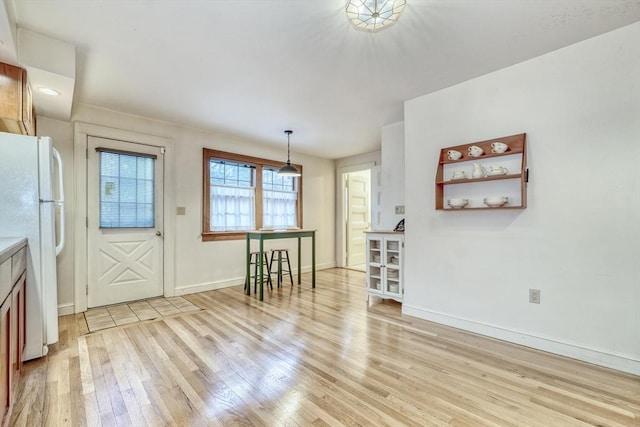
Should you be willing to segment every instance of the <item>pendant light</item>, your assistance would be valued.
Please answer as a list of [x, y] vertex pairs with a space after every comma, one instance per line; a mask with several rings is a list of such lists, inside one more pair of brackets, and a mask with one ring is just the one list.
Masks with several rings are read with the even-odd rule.
[[280, 176], [292, 176], [294, 177], [301, 176], [301, 174], [294, 165], [291, 165], [290, 160], [290, 137], [293, 132], [292, 130], [285, 130], [284, 133], [287, 134], [287, 163], [278, 170], [277, 174]]

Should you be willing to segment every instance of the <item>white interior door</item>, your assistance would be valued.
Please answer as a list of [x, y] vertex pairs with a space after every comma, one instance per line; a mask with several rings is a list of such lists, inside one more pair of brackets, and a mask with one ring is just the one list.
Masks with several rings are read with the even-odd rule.
[[163, 295], [163, 149], [159, 147], [95, 137], [89, 137], [87, 147], [87, 243], [88, 281], [87, 290], [88, 308], [153, 297]]
[[346, 240], [347, 266], [352, 267], [360, 266], [364, 267], [365, 262], [366, 242], [364, 231], [369, 230], [370, 226], [370, 170], [346, 173], [347, 212], [346, 231]]

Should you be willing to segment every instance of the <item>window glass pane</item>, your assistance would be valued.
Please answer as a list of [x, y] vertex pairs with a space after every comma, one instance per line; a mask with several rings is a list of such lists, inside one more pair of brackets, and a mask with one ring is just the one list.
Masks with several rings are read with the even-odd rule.
[[240, 181], [244, 184], [246, 184], [251, 185], [252, 181], [253, 169], [249, 167], [245, 166], [239, 168], [239, 180]]
[[153, 180], [137, 180], [137, 199], [138, 203], [153, 204]]
[[138, 227], [154, 227], [154, 207], [153, 203], [136, 203], [137, 210], [137, 214], [136, 218]]
[[115, 177], [119, 176], [119, 162], [118, 155], [114, 153], [101, 152], [101, 166], [100, 164], [102, 176], [106, 176]]
[[136, 203], [119, 203], [119, 227], [127, 228], [131, 228], [136, 226]]
[[212, 183], [219, 183], [224, 184], [224, 163], [222, 162], [211, 161], [210, 164], [211, 169], [210, 170], [210, 175]]
[[238, 172], [237, 173], [238, 165], [236, 164], [232, 164], [226, 163], [225, 166], [225, 180], [229, 182], [237, 182], [237, 178]]
[[149, 161], [148, 162], [149, 158], [139, 157], [137, 159], [137, 178], [143, 180], [153, 180], [154, 169], [154, 165], [153, 161]]
[[137, 167], [136, 163], [137, 158], [135, 156], [127, 155], [118, 155], [119, 160], [120, 164], [120, 169], [119, 167], [121, 177], [134, 178], [136, 177]]
[[120, 177], [120, 202], [129, 202], [136, 203], [136, 195], [137, 193], [136, 188], [136, 184], [137, 180], [135, 179]]
[[266, 188], [272, 188], [273, 178], [273, 171], [265, 168], [263, 170], [263, 187]]
[[285, 189], [290, 190], [294, 190], [293, 184], [294, 180], [294, 177], [288, 176], [284, 176], [286, 177], [281, 177], [282, 181], [282, 188]]
[[102, 202], [100, 206], [100, 215], [101, 227], [110, 227], [118, 223], [118, 203]]
[[154, 215], [154, 158], [129, 154], [113, 153], [102, 151], [99, 158], [100, 164], [100, 228], [149, 228], [155, 226]]

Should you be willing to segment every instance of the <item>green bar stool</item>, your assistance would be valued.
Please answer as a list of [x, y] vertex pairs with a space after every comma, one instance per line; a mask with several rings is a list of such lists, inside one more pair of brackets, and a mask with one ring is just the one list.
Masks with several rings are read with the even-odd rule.
[[[272, 249], [270, 260], [269, 267], [270, 272], [277, 274], [277, 285], [279, 289], [281, 283], [282, 283], [284, 274], [288, 274], [290, 276], [291, 286], [293, 286], [293, 279], [290, 264], [288, 249]], [[277, 263], [277, 268], [274, 272], [273, 265], [274, 261], [278, 262]], [[286, 270], [284, 267], [284, 263], [286, 260]]]
[[263, 284], [266, 283], [268, 284], [270, 289], [273, 289], [271, 276], [271, 272], [270, 263], [269, 264], [267, 253], [263, 252], [256, 251], [250, 253], [250, 271], [253, 270], [253, 275], [250, 275], [247, 282], [245, 282], [245, 292], [247, 291], [247, 287], [251, 287], [250, 286], [252, 278], [254, 282], [254, 293], [258, 292], [257, 291], [257, 287], [259, 279], [260, 254], [262, 254], [263, 272]]

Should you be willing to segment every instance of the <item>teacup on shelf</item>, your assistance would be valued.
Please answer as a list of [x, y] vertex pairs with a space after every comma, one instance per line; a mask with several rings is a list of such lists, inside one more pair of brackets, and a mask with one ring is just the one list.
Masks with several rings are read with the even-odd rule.
[[500, 142], [495, 142], [491, 144], [492, 149], [492, 153], [503, 153], [507, 151], [508, 147], [508, 145], [504, 143]]
[[472, 157], [480, 157], [484, 152], [482, 148], [478, 146], [473, 145], [473, 146], [468, 147], [468, 155]]
[[449, 160], [458, 160], [462, 157], [462, 153], [456, 150], [448, 150], [447, 152], [447, 156]]

